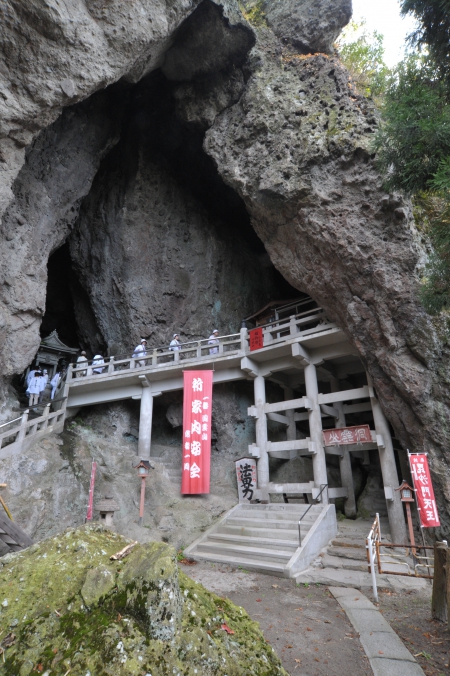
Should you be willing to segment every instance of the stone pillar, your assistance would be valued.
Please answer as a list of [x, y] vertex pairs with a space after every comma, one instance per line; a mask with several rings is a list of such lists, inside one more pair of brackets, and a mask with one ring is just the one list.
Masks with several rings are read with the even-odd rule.
[[150, 387], [143, 387], [140, 403], [139, 435], [138, 444], [138, 456], [142, 459], [150, 459], [152, 426], [153, 404], [153, 395]]
[[259, 449], [260, 456], [257, 461], [258, 488], [263, 489], [269, 482], [269, 459], [267, 451], [267, 443], [268, 439], [267, 428], [267, 417], [262, 408], [266, 402], [265, 389], [265, 380], [263, 376], [257, 375], [254, 380], [254, 393], [255, 405], [258, 410], [258, 416], [256, 419], [256, 445]]
[[[347, 498], [344, 503], [345, 516], [349, 518], [355, 518], [357, 513], [351, 462], [350, 453], [347, 446], [340, 446], [343, 454], [340, 458], [340, 467], [341, 483], [343, 487], [347, 488]], [[333, 407], [337, 409], [338, 414], [338, 418], [335, 418], [335, 424], [337, 428], [342, 428], [346, 426], [346, 421], [343, 406], [343, 402], [334, 402]], [[339, 381], [335, 378], [332, 378], [330, 383], [332, 392], [336, 392], [340, 391]]]
[[[310, 439], [314, 444], [316, 453], [313, 456], [313, 464], [314, 482], [317, 488], [322, 484], [328, 484], [325, 455], [323, 444], [321, 417], [320, 407], [318, 403], [318, 388], [316, 368], [314, 364], [308, 364], [304, 369], [305, 377], [306, 395], [311, 403], [311, 408], [309, 411], [309, 419]], [[327, 492], [322, 493], [322, 503], [327, 503], [328, 499]]]
[[[399, 485], [398, 477], [393, 446], [390, 432], [388, 422], [382, 410], [379, 401], [373, 394], [370, 399], [372, 408], [375, 429], [377, 435], [381, 435], [383, 439], [384, 449], [379, 447], [379, 455], [384, 487], [392, 487], [393, 499], [386, 501], [392, 541], [398, 544], [403, 544], [408, 542], [406, 527], [402, 504], [400, 498], [400, 492], [395, 490]], [[367, 375], [368, 383], [369, 387], [373, 388], [373, 383], [368, 373]]]
[[[294, 410], [292, 409], [284, 412], [289, 421], [289, 424], [286, 429], [286, 440], [291, 441], [296, 440], [297, 436], [296, 424], [294, 418]], [[286, 387], [284, 390], [284, 400], [287, 401], [292, 400], [294, 397], [293, 389]]]

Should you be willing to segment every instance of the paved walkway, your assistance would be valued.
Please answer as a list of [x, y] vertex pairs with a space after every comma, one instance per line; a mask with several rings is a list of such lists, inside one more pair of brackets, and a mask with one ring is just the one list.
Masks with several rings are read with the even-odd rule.
[[425, 676], [424, 672], [398, 636], [374, 605], [362, 594], [356, 589], [340, 587], [328, 587], [330, 591], [346, 613], [353, 626], [358, 633], [362, 645], [366, 653], [375, 676]]

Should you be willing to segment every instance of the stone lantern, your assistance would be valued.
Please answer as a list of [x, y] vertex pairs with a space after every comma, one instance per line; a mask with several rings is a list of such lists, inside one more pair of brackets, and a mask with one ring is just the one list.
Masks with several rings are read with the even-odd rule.
[[100, 513], [100, 522], [107, 527], [113, 527], [113, 522], [114, 512], [118, 510], [119, 506], [115, 500], [110, 496], [106, 496], [96, 504], [96, 508]]

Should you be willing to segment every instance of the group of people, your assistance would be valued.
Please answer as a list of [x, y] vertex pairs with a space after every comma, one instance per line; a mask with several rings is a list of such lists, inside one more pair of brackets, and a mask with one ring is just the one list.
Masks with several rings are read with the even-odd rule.
[[[49, 378], [47, 369], [40, 369], [37, 367], [31, 369], [27, 377], [27, 383], [26, 394], [29, 398], [29, 406], [33, 406], [42, 403], [44, 394]], [[51, 399], [53, 400], [61, 377], [61, 373], [57, 371], [50, 382], [51, 386]]]
[[[92, 363], [93, 369], [93, 373], [99, 374], [103, 372], [105, 363], [102, 354], [96, 354], [93, 359]], [[77, 359], [77, 368], [85, 366], [87, 367], [88, 361], [85, 351], [82, 351], [80, 355]], [[85, 370], [75, 372], [77, 377], [86, 377], [87, 371]]]
[[[142, 367], [146, 365], [145, 357], [147, 357], [147, 340], [143, 338], [135, 348], [132, 356], [136, 359], [136, 367]], [[76, 367], [77, 366], [76, 377], [78, 378], [87, 376], [88, 359], [85, 351], [82, 351], [77, 359]], [[209, 350], [210, 355], [219, 353], [219, 333], [217, 329], [214, 329], [208, 340]], [[105, 362], [102, 354], [98, 353], [93, 357], [92, 364], [92, 372], [95, 374], [101, 374], [105, 368]], [[174, 351], [181, 350], [182, 345], [179, 339], [179, 333], [174, 333], [168, 349]], [[81, 368], [86, 366], [86, 370]]]

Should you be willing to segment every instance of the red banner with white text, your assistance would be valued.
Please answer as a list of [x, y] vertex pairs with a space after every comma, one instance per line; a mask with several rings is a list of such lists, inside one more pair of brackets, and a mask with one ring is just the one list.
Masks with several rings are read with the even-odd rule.
[[263, 348], [263, 328], [256, 328], [249, 331], [249, 339], [250, 351], [252, 351]]
[[411, 472], [413, 479], [414, 487], [416, 490], [416, 499], [422, 527], [435, 527], [440, 526], [440, 522], [438, 514], [434, 492], [431, 479], [427, 456], [426, 454], [410, 454], [409, 457]]
[[184, 371], [183, 427], [182, 485], [181, 490], [182, 494], [198, 494], [209, 493], [210, 489], [211, 422], [212, 406], [212, 391], [213, 371], [199, 370], [197, 371]]

